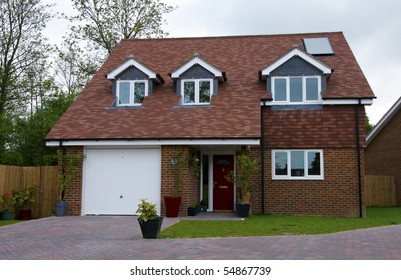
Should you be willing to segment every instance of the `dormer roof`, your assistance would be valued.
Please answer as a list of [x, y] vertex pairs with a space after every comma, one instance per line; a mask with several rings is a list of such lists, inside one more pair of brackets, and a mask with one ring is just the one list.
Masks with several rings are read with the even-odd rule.
[[262, 80], [265, 80], [267, 76], [270, 76], [271, 72], [278, 68], [279, 67], [289, 60], [294, 57], [298, 57], [302, 59], [321, 71], [323, 75], [329, 75], [333, 72], [331, 68], [322, 62], [318, 60], [314, 57], [304, 51], [300, 49], [299, 49], [298, 45], [293, 45], [293, 48], [287, 53], [276, 60], [271, 64], [265, 68], [261, 70], [261, 76]]
[[199, 65], [205, 69], [213, 74], [218, 80], [223, 82], [227, 80], [226, 74], [213, 65], [202, 58], [200, 56], [198, 53], [195, 53], [192, 58], [182, 65], [177, 69], [170, 74], [171, 78], [174, 80], [178, 79], [181, 75], [195, 65]]
[[130, 55], [128, 59], [126, 61], [119, 65], [114, 69], [106, 75], [107, 79], [115, 79], [117, 76], [130, 67], [134, 67], [141, 71], [145, 74], [151, 79], [155, 81], [156, 83], [160, 84], [164, 83], [164, 81], [162, 77], [158, 74], [147, 67], [143, 64], [136, 60], [134, 56]]

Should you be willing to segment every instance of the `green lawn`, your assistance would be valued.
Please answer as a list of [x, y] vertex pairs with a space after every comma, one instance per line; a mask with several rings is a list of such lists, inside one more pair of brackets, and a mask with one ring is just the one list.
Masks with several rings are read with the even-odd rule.
[[213, 221], [189, 220], [181, 221], [162, 231], [161, 238], [191, 238], [214, 237], [262, 236], [277, 235], [304, 234], [316, 234], [331, 233], [350, 230], [374, 227], [401, 224], [401, 207], [369, 207], [367, 210], [367, 218], [361, 218], [318, 217], [302, 216], [276, 215], [253, 215], [247, 218], [243, 221]]
[[0, 227], [7, 225], [18, 223], [23, 221], [17, 220], [11, 220], [3, 221], [5, 220], [0, 220]]

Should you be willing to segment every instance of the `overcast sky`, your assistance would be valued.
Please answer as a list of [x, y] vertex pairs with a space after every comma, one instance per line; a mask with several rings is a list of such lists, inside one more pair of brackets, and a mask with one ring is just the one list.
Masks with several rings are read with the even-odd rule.
[[[179, 7], [165, 18], [167, 22], [164, 30], [170, 33], [170, 37], [187, 37], [240, 35], [279, 34], [342, 31], [355, 55], [377, 98], [372, 106], [367, 107], [367, 113], [373, 124], [377, 123], [384, 114], [397, 100], [401, 95], [401, 57], [399, 53], [401, 49], [401, 0], [338, 0], [332, 1], [310, 0], [177, 0], [162, 0], [162, 2]], [[67, 23], [58, 19], [49, 25], [47, 35], [56, 41], [60, 38]], [[72, 12], [70, 0], [45, 0], [46, 3], [56, 2], [55, 11]]]

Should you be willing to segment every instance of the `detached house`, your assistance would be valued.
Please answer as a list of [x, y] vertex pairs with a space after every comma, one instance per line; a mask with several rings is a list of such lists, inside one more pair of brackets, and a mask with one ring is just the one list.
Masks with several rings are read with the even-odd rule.
[[365, 105], [370, 105], [375, 97], [342, 33], [330, 33], [197, 38], [124, 40], [117, 47], [84, 90], [46, 137], [47, 146], [56, 146], [68, 153], [86, 154], [78, 175], [67, 195], [67, 215], [125, 215], [134, 214], [140, 198], [147, 198], [158, 205], [158, 209], [163, 213], [163, 196], [171, 194], [174, 184], [172, 158], [179, 153], [189, 158], [200, 158], [201, 168], [198, 177], [194, 179], [189, 169], [183, 176], [181, 215], [185, 215], [187, 206], [203, 199], [208, 199], [208, 211], [233, 211], [235, 207], [236, 188], [224, 178], [228, 171], [235, 169], [234, 155], [242, 151], [260, 159], [261, 171], [254, 177], [255, 188], [251, 197], [253, 213], [282, 213], [316, 215], [355, 216], [365, 215], [364, 185]]
[[396, 194], [396, 204], [401, 206], [401, 127], [401, 96], [385, 114], [376, 125], [369, 135], [367, 136], [366, 161], [365, 171], [367, 175], [395, 176]]

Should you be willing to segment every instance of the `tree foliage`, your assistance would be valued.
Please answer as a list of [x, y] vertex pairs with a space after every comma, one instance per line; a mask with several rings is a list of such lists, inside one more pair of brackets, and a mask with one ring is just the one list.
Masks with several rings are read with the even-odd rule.
[[95, 49], [100, 48], [107, 51], [107, 55], [111, 53], [119, 42], [123, 39], [144, 38], [157, 38], [164, 37], [168, 34], [163, 31], [162, 26], [164, 22], [162, 16], [172, 11], [173, 7], [160, 2], [159, 0], [72, 0], [73, 6], [78, 11], [78, 15], [70, 19], [72, 20], [79, 21], [83, 24], [73, 26], [71, 30], [75, 37], [82, 40], [87, 40], [92, 43]]

